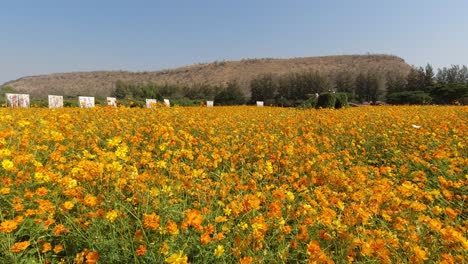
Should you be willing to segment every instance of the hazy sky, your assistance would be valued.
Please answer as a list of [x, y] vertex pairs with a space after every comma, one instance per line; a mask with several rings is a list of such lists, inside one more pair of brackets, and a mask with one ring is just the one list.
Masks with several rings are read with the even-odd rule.
[[283, 0], [230, 0], [155, 1], [83, 0], [78, 1], [64, 0], [0, 0], [0, 84], [24, 76], [59, 72], [105, 70], [128, 70], [133, 71], [156, 70], [218, 60], [239, 60], [245, 58], [280, 58], [351, 54], [382, 53], [400, 56], [410, 64], [420, 66], [430, 63], [436, 68], [453, 64], [468, 64], [468, 0], [393, 0], [389, 1], [367, 0]]

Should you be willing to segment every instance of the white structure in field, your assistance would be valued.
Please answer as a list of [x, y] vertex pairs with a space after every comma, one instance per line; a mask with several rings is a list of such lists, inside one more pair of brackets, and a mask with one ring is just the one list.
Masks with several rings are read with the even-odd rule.
[[80, 108], [90, 108], [95, 106], [95, 98], [93, 97], [79, 96], [79, 102]]
[[63, 106], [63, 96], [52, 95], [48, 95], [48, 102], [49, 108], [62, 108]]
[[107, 97], [107, 105], [110, 106], [117, 107], [117, 99], [114, 97]]
[[213, 107], [214, 105], [214, 101], [206, 101], [207, 108], [208, 107]]
[[16, 107], [25, 108], [29, 108], [30, 106], [30, 101], [29, 94], [14, 94], [6, 93], [5, 95], [6, 97], [7, 107], [18, 108]]
[[164, 99], [164, 104], [168, 107], [170, 107], [170, 103], [169, 99]]
[[259, 107], [263, 107], [264, 106], [264, 102], [262, 101], [256, 101], [256, 105]]
[[157, 101], [156, 99], [146, 99], [146, 107], [148, 108], [152, 108], [152, 106], [156, 105]]

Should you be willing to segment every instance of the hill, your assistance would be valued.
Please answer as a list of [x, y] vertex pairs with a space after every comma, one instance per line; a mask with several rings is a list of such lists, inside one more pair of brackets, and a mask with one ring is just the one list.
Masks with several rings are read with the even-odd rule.
[[21, 93], [28, 93], [34, 96], [44, 96], [51, 94], [74, 96], [80, 95], [99, 96], [110, 96], [115, 88], [115, 83], [119, 80], [127, 82], [144, 83], [148, 82], [187, 85], [195, 83], [207, 83], [216, 84], [225, 83], [231, 80], [237, 80], [246, 94], [249, 94], [248, 89], [249, 81], [260, 74], [268, 73], [283, 74], [291, 72], [318, 71], [332, 78], [342, 72], [347, 71], [358, 73], [372, 70], [384, 73], [391, 72], [406, 74], [411, 68], [404, 60], [396, 56], [388, 55], [341, 55], [337, 56], [310, 57], [285, 59], [246, 59], [238, 61], [218, 61], [210, 63], [192, 65], [168, 70], [138, 72], [120, 71], [104, 71], [59, 73], [25, 77], [6, 83], [2, 87], [8, 86]]

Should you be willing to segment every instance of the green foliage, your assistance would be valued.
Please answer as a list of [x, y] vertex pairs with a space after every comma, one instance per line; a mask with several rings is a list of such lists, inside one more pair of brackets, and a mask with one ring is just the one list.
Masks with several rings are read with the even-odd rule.
[[398, 92], [390, 94], [387, 97], [387, 102], [391, 104], [427, 104], [431, 103], [432, 99], [430, 95], [429, 94], [422, 91], [406, 91], [402, 92]]
[[205, 101], [194, 99], [190, 99], [186, 97], [181, 97], [183, 98], [179, 98], [171, 99], [171, 104], [174, 106], [199, 106], [203, 104], [204, 102]]
[[333, 106], [337, 109], [348, 106], [348, 97], [346, 93], [336, 93], [335, 95], [336, 99], [335, 106]]
[[468, 96], [468, 84], [454, 83], [449, 83], [447, 84], [439, 84], [432, 90], [431, 94], [434, 99], [434, 102], [440, 104], [451, 104], [455, 102], [456, 101], [461, 101], [464, 97]]
[[36, 98], [32, 97], [31, 99], [30, 97], [30, 106], [33, 107], [48, 107], [48, 99], [42, 98]]
[[337, 91], [349, 93], [353, 93], [354, 91], [355, 76], [351, 73], [349, 71], [345, 71], [340, 73], [335, 77], [335, 87]]
[[334, 108], [336, 103], [336, 97], [334, 93], [330, 93], [328, 92], [326, 93], [322, 93], [318, 98], [317, 105], [316, 103], [316, 108]]
[[283, 98], [291, 100], [307, 100], [309, 95], [322, 92], [327, 91], [331, 89], [331, 85], [328, 78], [317, 71], [313, 72], [293, 73], [280, 76], [278, 89], [277, 98]]
[[464, 65], [461, 67], [458, 65], [450, 65], [452, 66], [448, 68], [446, 67], [442, 67], [444, 68], [438, 70], [438, 72], [436, 76], [437, 83], [442, 84], [457, 83], [461, 83], [468, 84], [468, 67]]
[[311, 96], [305, 101], [304, 102], [301, 106], [303, 108], [315, 108], [317, 104], [317, 97], [314, 95]]
[[275, 77], [271, 74], [262, 74], [251, 80], [250, 84], [251, 98], [251, 102], [254, 103], [257, 101], [263, 101], [274, 98], [277, 92], [278, 86], [278, 84], [274, 78]]
[[239, 85], [236, 81], [232, 81], [227, 83], [226, 87], [217, 94], [214, 99], [216, 105], [241, 105], [245, 103], [245, 97]]
[[407, 81], [404, 75], [401, 74], [397, 72], [389, 72], [386, 77], [386, 81], [387, 91], [388, 94], [398, 92], [402, 92], [406, 90]]
[[374, 102], [378, 101], [385, 92], [386, 88], [385, 87], [385, 81], [384, 77], [380, 74], [376, 72], [370, 72], [364, 73], [360, 72], [356, 78], [355, 85], [355, 93], [357, 100], [363, 102], [365, 101], [370, 102]]
[[63, 99], [63, 103], [64, 107], [79, 107], [79, 105], [78, 98], [74, 97], [64, 97]]

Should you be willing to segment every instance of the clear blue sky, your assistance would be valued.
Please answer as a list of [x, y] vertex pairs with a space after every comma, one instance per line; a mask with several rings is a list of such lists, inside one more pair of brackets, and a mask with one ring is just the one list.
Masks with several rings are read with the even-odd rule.
[[117, 70], [143, 71], [164, 69], [204, 62], [267, 57], [281, 58], [346, 54], [382, 53], [397, 55], [405, 59], [409, 64], [420, 66], [430, 63], [436, 68], [453, 64], [468, 64], [468, 0], [394, 0], [390, 1], [366, 0], [283, 0], [232, 0], [153, 1], [93, 0], [69, 1], [65, 0], [2, 0], [0, 4], [0, 84], [23, 76], [72, 71]]

